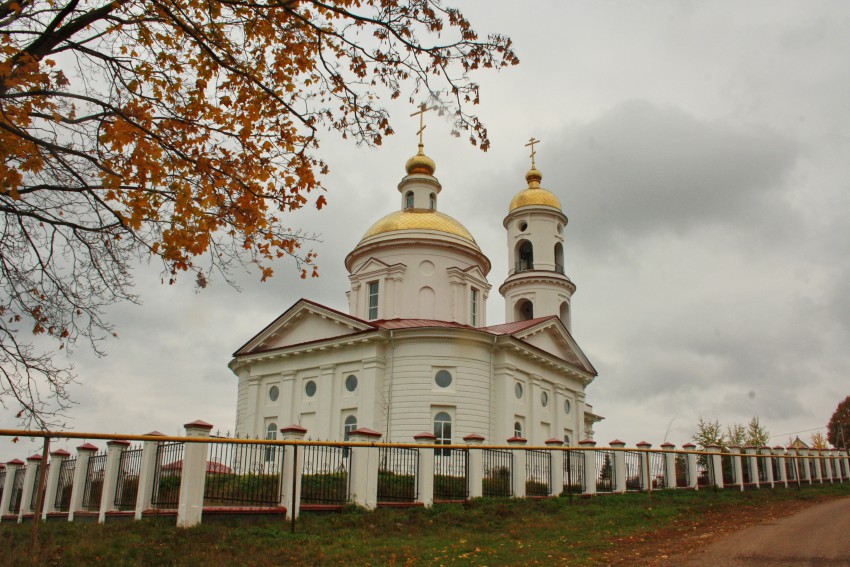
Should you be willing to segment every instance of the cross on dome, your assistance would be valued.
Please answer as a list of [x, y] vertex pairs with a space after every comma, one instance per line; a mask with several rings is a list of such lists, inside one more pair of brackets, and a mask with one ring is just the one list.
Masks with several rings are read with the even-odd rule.
[[425, 155], [424, 150], [423, 133], [426, 126], [424, 122], [424, 113], [435, 108], [429, 107], [424, 102], [419, 105], [419, 110], [410, 114], [411, 117], [419, 115], [420, 121], [420, 126], [417, 132], [419, 137], [418, 152], [416, 155], [409, 159], [406, 165], [406, 170], [408, 174], [419, 173], [429, 175], [433, 175], [436, 167], [432, 159]]
[[528, 143], [524, 145], [527, 147], [531, 146], [531, 151], [530, 155], [531, 159], [531, 169], [536, 169], [535, 162], [535, 158], [536, 152], [534, 146], [536, 143], [540, 143], [541, 141], [531, 137]]

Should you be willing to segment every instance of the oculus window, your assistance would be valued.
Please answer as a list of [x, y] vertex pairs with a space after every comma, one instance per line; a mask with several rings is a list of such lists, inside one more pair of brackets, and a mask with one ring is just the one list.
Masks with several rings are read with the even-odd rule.
[[541, 394], [541, 403], [542, 407], [547, 407], [548, 405], [549, 400], [549, 396], [548, 392], [544, 391]]
[[452, 384], [453, 378], [450, 372], [446, 370], [439, 370], [435, 376], [435, 383], [441, 388], [448, 388]]
[[358, 384], [358, 380], [356, 376], [352, 374], [347, 377], [345, 381], [345, 387], [348, 392], [354, 392], [357, 388]]
[[316, 394], [317, 388], [316, 381], [310, 380], [305, 383], [304, 393], [308, 397], [312, 397]]
[[268, 396], [271, 402], [272, 401], [273, 402], [277, 400], [279, 396], [279, 388], [276, 386], [271, 386], [268, 392]]
[[523, 388], [522, 384], [517, 382], [514, 389], [516, 398], [521, 400], [523, 393]]

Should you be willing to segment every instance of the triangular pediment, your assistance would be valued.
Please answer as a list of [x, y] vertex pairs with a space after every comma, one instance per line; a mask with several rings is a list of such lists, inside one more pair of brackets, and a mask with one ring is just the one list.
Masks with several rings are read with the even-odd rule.
[[384, 262], [379, 259], [372, 257], [370, 257], [367, 261], [358, 268], [351, 276], [359, 276], [372, 273], [384, 272], [391, 268], [402, 269], [406, 267], [404, 264], [395, 264], [391, 265]]
[[473, 265], [463, 271], [469, 276], [476, 279], [486, 282], [487, 280], [486, 275], [482, 271], [479, 266]]
[[310, 301], [301, 299], [251, 339], [233, 355], [236, 356], [271, 350], [338, 337], [375, 329], [373, 325], [359, 319]]
[[569, 332], [559, 319], [553, 317], [545, 320], [538, 324], [514, 333], [514, 337], [528, 344], [569, 362], [578, 367], [594, 375], [598, 374], [588, 359]]

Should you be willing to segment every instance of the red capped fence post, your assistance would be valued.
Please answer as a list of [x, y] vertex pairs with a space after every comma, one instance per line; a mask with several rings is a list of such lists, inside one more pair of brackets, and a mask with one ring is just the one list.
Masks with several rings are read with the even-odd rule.
[[664, 472], [664, 480], [666, 488], [674, 489], [677, 485], [676, 470], [676, 463], [675, 444], [668, 442], [664, 442], [661, 447], [664, 452], [664, 461], [665, 465]]
[[76, 512], [82, 511], [85, 488], [87, 479], [89, 459], [97, 452], [98, 448], [91, 444], [87, 443], [77, 448], [77, 457], [74, 472], [68, 516], [68, 521], [72, 522]]
[[[209, 443], [190, 443], [186, 442], [183, 449], [183, 459], [180, 483], [180, 489], [177, 513], [177, 527], [192, 527], [201, 523], [203, 506], [207, 456], [209, 452]], [[187, 437], [208, 437], [214, 425], [198, 420], [184, 425]]]
[[587, 495], [596, 495], [596, 483], [599, 472], [596, 465], [596, 458], [594, 448], [596, 444], [594, 440], [586, 439], [578, 442], [582, 450], [584, 461], [584, 483], [583, 492]]
[[[2, 496], [0, 499], [0, 521], [4, 516], [7, 521], [14, 518], [10, 517], [13, 513], [10, 509], [11, 501], [15, 479], [17, 472], [25, 463], [19, 459], [15, 459], [7, 462], [5, 467], [6, 473]], [[13, 520], [17, 521], [16, 516]]]
[[710, 444], [705, 447], [705, 450], [713, 454], [706, 455], [710, 475], [709, 480], [716, 488], [724, 488], [724, 482], [722, 468], [722, 456], [719, 454], [721, 450], [721, 446], [714, 444]]
[[782, 484], [787, 490], [788, 486], [786, 459], [783, 457], [785, 452], [783, 447], [778, 445], [773, 448], [774, 459], [776, 459], [778, 463], [779, 475], [779, 479], [775, 479], [775, 481]]
[[613, 452], [613, 458], [614, 484], [612, 487], [612, 492], [623, 494], [626, 492], [626, 473], [625, 452], [621, 449], [625, 448], [626, 443], [618, 439], [609, 442], [609, 446], [618, 450]]
[[60, 448], [59, 450], [51, 451], [45, 490], [45, 498], [42, 513], [42, 519], [45, 520], [49, 514], [55, 511], [55, 501], [59, 483], [62, 464], [70, 457], [70, 453]]
[[[418, 461], [418, 471], [417, 476], [418, 490], [418, 502], [422, 503], [425, 507], [431, 507], [433, 503], [434, 487], [435, 449], [431, 448], [420, 448], [417, 455]], [[433, 433], [427, 432], [423, 432], [413, 436], [416, 443], [430, 444], [436, 443], [437, 438]]]
[[[158, 441], [144, 441], [138, 483], [137, 496], [134, 517], [135, 520], [141, 520], [143, 512], [151, 508], [151, 504], [153, 496], [153, 489], [154, 479], [156, 472], [156, 463], [158, 449], [161, 443]], [[144, 434], [148, 436], [164, 436], [158, 430]]]
[[526, 495], [526, 488], [527, 472], [526, 468], [527, 462], [527, 457], [526, 450], [520, 449], [526, 445], [527, 440], [518, 436], [514, 436], [506, 440], [512, 448], [511, 452], [512, 458], [512, 487], [513, 497], [518, 498], [524, 498]]
[[745, 446], [744, 451], [746, 454], [746, 466], [748, 466], [750, 482], [759, 488], [761, 483], [760, 481], [759, 472], [756, 453], [757, 453], [757, 449], [753, 446]]
[[[281, 500], [280, 505], [286, 509], [286, 519], [292, 521], [298, 518], [301, 498], [301, 486], [304, 458], [307, 446], [286, 445], [284, 451], [284, 455], [282, 469], [280, 477], [281, 487]], [[281, 428], [281, 439], [289, 441], [302, 441], [306, 435], [307, 429], [294, 424], [287, 427]]]
[[467, 473], [468, 481], [468, 495], [470, 499], [483, 497], [483, 453], [480, 447], [486, 439], [482, 436], [474, 433], [464, 437], [463, 440], [469, 446], [468, 453], [468, 469]]
[[[379, 450], [377, 446], [364, 446], [362, 447], [351, 447], [351, 453], [352, 457], [350, 471], [351, 498], [357, 504], [367, 509], [375, 509], [377, 504], [379, 457]], [[353, 442], [377, 442], [383, 436], [379, 432], [366, 428], [360, 428], [349, 433], [349, 440]]]
[[[686, 464], [688, 472], [688, 487], [698, 491], [698, 481], [697, 460], [696, 455], [692, 453], [688, 453], [686, 456]], [[683, 444], [683, 449], [686, 451], [694, 451], [697, 447], [692, 443]]]
[[131, 444], [127, 441], [119, 440], [112, 440], [107, 443], [107, 457], [105, 466], [101, 499], [98, 518], [98, 523], [105, 523], [106, 513], [115, 509], [114, 503], [115, 499], [121, 456], [123, 452]]
[[557, 449], [565, 444], [562, 440], [555, 438], [551, 438], [544, 443], [553, 449], [550, 451], [551, 457], [550, 479], [551, 481], [549, 496], [558, 496], [563, 492], [564, 486], [564, 470], [565, 452]]
[[652, 492], [652, 482], [649, 465], [649, 455], [648, 451], [652, 445], [645, 441], [643, 441], [637, 444], [637, 447], [643, 450], [639, 453], [640, 457], [640, 471], [641, 489], [648, 492]]
[[773, 472], [773, 467], [770, 447], [764, 446], [760, 448], [760, 453], [764, 456], [762, 457], [765, 469], [765, 473], [766, 479], [765, 484], [769, 484], [771, 488], [775, 488], [775, 480]]
[[39, 469], [42, 464], [42, 456], [37, 453], [27, 458], [27, 466], [24, 477], [21, 498], [21, 503], [18, 515], [18, 522], [20, 523], [24, 515], [30, 513], [35, 514], [34, 510], [36, 502], [34, 495], [34, 487], [37, 482]]
[[740, 490], [744, 491], [743, 468], [742, 464], [741, 449], [739, 445], [731, 445], [729, 449], [732, 456], [732, 462], [734, 478], [734, 484], [739, 486]]

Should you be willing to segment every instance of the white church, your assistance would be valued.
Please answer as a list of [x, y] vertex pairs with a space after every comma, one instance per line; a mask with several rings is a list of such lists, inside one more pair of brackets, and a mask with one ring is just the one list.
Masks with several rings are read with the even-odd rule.
[[491, 264], [466, 227], [438, 209], [441, 184], [435, 176], [435, 162], [424, 153], [420, 130], [419, 152], [406, 163], [406, 174], [399, 183], [400, 208], [373, 223], [344, 261], [349, 275], [348, 314], [302, 298], [237, 350], [229, 366], [238, 378], [236, 434], [242, 436], [275, 438], [280, 427], [299, 423], [312, 439], [343, 440], [355, 429], [366, 428], [382, 433], [385, 441], [410, 442], [419, 432], [433, 432], [439, 443], [459, 443], [469, 434], [484, 435], [486, 442], [499, 444], [516, 435], [537, 446], [554, 437], [572, 445], [593, 435], [592, 425], [601, 419], [585, 401], [585, 388], [598, 374], [571, 334], [571, 299], [576, 288], [564, 271], [564, 230], [568, 221], [556, 196], [540, 186], [542, 174], [535, 168], [532, 138], [532, 168], [526, 175], [527, 186], [510, 200], [503, 223], [507, 238], [509, 274], [498, 290], [505, 300], [505, 324], [489, 325], [486, 319]]

